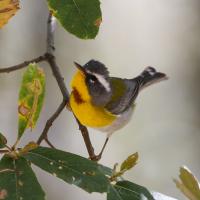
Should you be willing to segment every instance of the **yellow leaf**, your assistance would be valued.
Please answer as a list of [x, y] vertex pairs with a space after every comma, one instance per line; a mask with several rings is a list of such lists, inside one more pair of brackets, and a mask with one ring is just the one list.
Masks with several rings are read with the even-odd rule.
[[116, 181], [117, 178], [121, 176], [127, 171], [133, 168], [137, 163], [137, 161], [139, 157], [138, 152], [137, 152], [133, 154], [132, 154], [129, 156], [128, 157], [126, 160], [124, 160], [120, 167], [120, 171], [117, 171], [117, 166], [118, 166], [117, 162], [114, 166], [112, 175], [111, 175], [110, 179], [111, 183], [112, 181]]
[[14, 16], [19, 8], [19, 0], [0, 0], [0, 28], [2, 28], [8, 21], [12, 16]]
[[126, 171], [134, 167], [137, 163], [138, 157], [138, 153], [137, 152], [129, 156], [128, 157], [121, 165], [120, 170], [120, 171], [124, 171], [125, 170]]
[[179, 177], [181, 181], [181, 182], [175, 179], [174, 178], [174, 183], [175, 181], [177, 187], [181, 190], [181, 192], [191, 200], [199, 200], [200, 198], [200, 186], [198, 180], [196, 178], [189, 169], [185, 167], [181, 167], [180, 169], [180, 173]]

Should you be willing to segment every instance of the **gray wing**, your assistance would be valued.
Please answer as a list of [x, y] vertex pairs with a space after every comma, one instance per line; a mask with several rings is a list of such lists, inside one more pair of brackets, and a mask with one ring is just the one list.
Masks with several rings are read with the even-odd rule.
[[120, 114], [127, 110], [130, 106], [132, 106], [138, 94], [140, 89], [149, 85], [159, 80], [166, 79], [166, 75], [164, 73], [158, 72], [152, 67], [147, 67], [140, 75], [133, 79], [123, 79], [112, 77], [111, 76], [112, 96], [111, 100], [106, 106], [106, 107], [111, 113], [116, 114]]
[[123, 79], [112, 77], [111, 78], [112, 93], [111, 101], [106, 105], [106, 109], [110, 111], [112, 113], [117, 115], [122, 113], [128, 109], [129, 107], [133, 105], [134, 101], [138, 95], [141, 84], [141, 79], [142, 78], [138, 77], [134, 79]]

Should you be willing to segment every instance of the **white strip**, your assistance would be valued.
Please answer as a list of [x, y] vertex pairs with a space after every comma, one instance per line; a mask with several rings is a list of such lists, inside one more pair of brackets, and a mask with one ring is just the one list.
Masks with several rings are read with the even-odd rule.
[[102, 85], [103, 85], [107, 92], [110, 92], [111, 90], [109, 82], [105, 80], [104, 76], [96, 73], [93, 73], [89, 71], [86, 72], [89, 73], [95, 76]]
[[146, 71], [152, 76], [156, 74], [157, 73], [155, 69], [150, 67], [148, 67], [144, 70]]
[[94, 73], [93, 73], [97, 78], [99, 82], [103, 85], [107, 92], [110, 92], [111, 90], [110, 86], [108, 82], [109, 81], [106, 81], [104, 77], [101, 75]]

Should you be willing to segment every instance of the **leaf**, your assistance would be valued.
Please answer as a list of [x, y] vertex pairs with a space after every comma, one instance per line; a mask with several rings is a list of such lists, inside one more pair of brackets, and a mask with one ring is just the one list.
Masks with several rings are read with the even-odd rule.
[[127, 181], [120, 181], [115, 184], [116, 185], [111, 185], [108, 192], [107, 196], [107, 200], [143, 200], [141, 199], [150, 200], [154, 200], [153, 196], [151, 194], [147, 189], [142, 186], [140, 186], [134, 183]]
[[180, 169], [180, 173], [179, 177], [181, 181], [181, 182], [175, 179], [174, 180], [175, 184], [176, 183], [177, 188], [179, 188], [182, 192], [186, 196], [191, 200], [199, 200], [200, 198], [200, 185], [198, 181], [194, 175], [192, 173], [187, 167], [181, 167]]
[[101, 172], [107, 176], [110, 176], [108, 177], [112, 176], [113, 170], [111, 168], [104, 166], [100, 164], [98, 164], [98, 167]]
[[137, 163], [138, 157], [138, 153], [137, 152], [131, 155], [121, 164], [120, 171], [124, 171], [125, 170], [126, 171], [134, 167]]
[[59, 150], [43, 147], [38, 147], [38, 148], [27, 153], [24, 157], [29, 160], [34, 164], [42, 169], [59, 178], [70, 184], [73, 184], [83, 189], [88, 192], [107, 192], [107, 189], [110, 183], [108, 179], [102, 172], [102, 168], [98, 166], [98, 164], [92, 161], [77, 155]]
[[73, 34], [82, 39], [93, 39], [97, 35], [102, 19], [101, 13], [100, 4], [99, 0], [48, 0], [49, 7], [53, 14], [60, 22], [63, 27], [69, 32]]
[[18, 124], [18, 138], [20, 138], [23, 134], [26, 128], [29, 128], [33, 129], [34, 128], [39, 117], [40, 111], [41, 111], [44, 99], [45, 91], [45, 75], [42, 69], [40, 68], [35, 64], [30, 64], [24, 74], [19, 95], [18, 110], [19, 121]]
[[1, 159], [0, 164], [0, 199], [11, 200], [44, 200], [45, 198], [45, 194], [39, 184], [35, 175], [27, 161], [23, 158], [18, 158], [20, 159], [14, 160], [7, 156], [5, 156]]
[[8, 21], [11, 17], [15, 15], [19, 8], [19, 0], [1, 0], [0, 3], [0, 28], [2, 28]]
[[134, 167], [137, 163], [138, 157], [139, 157], [137, 152], [129, 156], [128, 157], [125, 161], [124, 160], [120, 167], [120, 169], [118, 172], [117, 169], [118, 163], [115, 164], [113, 170], [112, 169], [112, 174], [110, 178], [111, 182], [116, 181], [118, 177], [120, 177], [128, 170], [129, 170]]
[[5, 147], [7, 143], [7, 139], [5, 137], [1, 132], [0, 135], [0, 149]]

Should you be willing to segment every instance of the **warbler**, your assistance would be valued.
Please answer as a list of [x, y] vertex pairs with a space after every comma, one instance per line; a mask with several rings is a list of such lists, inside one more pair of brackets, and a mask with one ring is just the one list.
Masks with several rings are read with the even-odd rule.
[[102, 63], [95, 60], [91, 60], [83, 66], [75, 62], [75, 65], [78, 69], [71, 82], [72, 91], [70, 97], [70, 106], [74, 114], [79, 121], [84, 125], [88, 127], [94, 128], [107, 133], [107, 138], [105, 143], [107, 143], [109, 136], [116, 131], [126, 125], [129, 121], [133, 112], [135, 100], [141, 90], [147, 86], [153, 83], [167, 78], [164, 73], [158, 72], [152, 67], [147, 67], [141, 74], [136, 77], [132, 79], [128, 79], [115, 77], [110, 77], [109, 72], [106, 66]]

